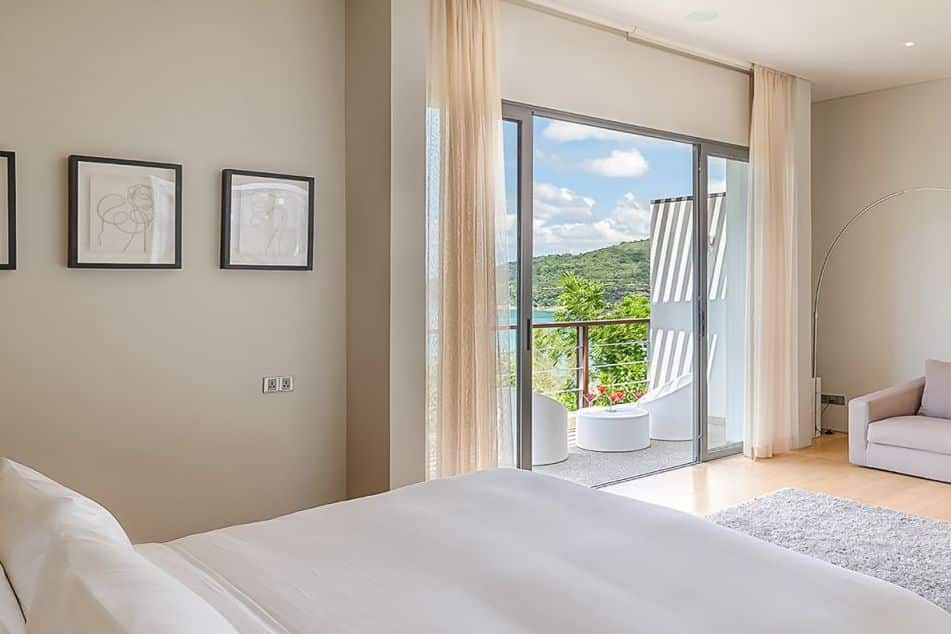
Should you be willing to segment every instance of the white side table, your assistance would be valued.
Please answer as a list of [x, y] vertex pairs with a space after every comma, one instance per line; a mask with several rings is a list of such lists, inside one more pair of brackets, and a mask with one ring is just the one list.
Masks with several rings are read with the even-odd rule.
[[603, 407], [595, 407], [579, 409], [576, 416], [576, 443], [579, 448], [598, 452], [620, 452], [640, 450], [650, 447], [650, 417], [647, 411], [635, 406], [616, 406], [613, 410]]

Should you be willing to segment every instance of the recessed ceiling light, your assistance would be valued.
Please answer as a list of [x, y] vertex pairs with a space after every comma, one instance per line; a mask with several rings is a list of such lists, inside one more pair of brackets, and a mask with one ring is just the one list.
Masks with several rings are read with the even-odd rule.
[[686, 17], [686, 21], [701, 23], [714, 21], [719, 17], [718, 12], [711, 10], [700, 10], [689, 13]]
[[908, 48], [911, 48], [916, 46], [916, 42], [912, 41], [906, 41], [905, 43], [904, 41], [904, 46]]

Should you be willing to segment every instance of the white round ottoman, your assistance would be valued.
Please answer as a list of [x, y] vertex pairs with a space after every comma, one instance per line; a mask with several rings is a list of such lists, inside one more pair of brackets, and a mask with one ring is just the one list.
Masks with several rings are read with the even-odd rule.
[[579, 448], [598, 452], [620, 452], [640, 450], [650, 447], [650, 416], [647, 411], [636, 406], [626, 405], [610, 409], [606, 407], [585, 408], [578, 411], [576, 421], [576, 443]]

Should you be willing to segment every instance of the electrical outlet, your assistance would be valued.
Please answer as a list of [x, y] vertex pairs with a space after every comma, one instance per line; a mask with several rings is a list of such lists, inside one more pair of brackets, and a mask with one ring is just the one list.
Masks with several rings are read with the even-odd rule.
[[284, 376], [279, 378], [279, 391], [283, 392], [294, 391], [294, 381], [293, 376]]
[[845, 396], [840, 394], [821, 394], [821, 404], [844, 406], [846, 402]]
[[263, 382], [263, 393], [272, 393], [280, 391], [280, 382], [279, 377], [264, 377]]

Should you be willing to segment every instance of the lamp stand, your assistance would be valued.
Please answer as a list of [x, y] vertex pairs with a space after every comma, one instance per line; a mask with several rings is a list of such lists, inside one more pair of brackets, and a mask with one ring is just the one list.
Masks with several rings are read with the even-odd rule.
[[813, 306], [812, 341], [812, 371], [815, 393], [814, 406], [815, 436], [821, 435], [823, 431], [822, 424], [821, 390], [822, 381], [817, 372], [817, 340], [819, 309], [823, 278], [832, 254], [841, 239], [853, 225], [861, 218], [877, 207], [892, 199], [916, 192], [942, 192], [951, 193], [951, 187], [924, 186], [905, 189], [893, 192], [882, 197], [864, 207], [849, 220], [837, 234], [826, 252], [818, 273]]

